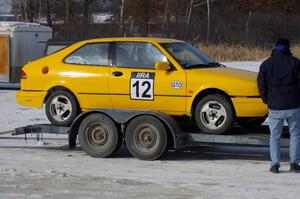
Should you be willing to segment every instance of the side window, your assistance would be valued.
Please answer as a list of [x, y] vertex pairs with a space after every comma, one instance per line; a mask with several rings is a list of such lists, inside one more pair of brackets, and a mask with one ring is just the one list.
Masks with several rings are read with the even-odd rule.
[[118, 42], [116, 46], [116, 65], [119, 67], [135, 68], [139, 68], [154, 69], [155, 67], [155, 63], [158, 62], [168, 62], [168, 60], [157, 47], [149, 43], [143, 42]]
[[70, 64], [88, 65], [103, 66], [108, 66], [109, 64], [108, 53], [109, 47], [109, 43], [89, 43], [91, 44], [87, 44], [82, 47], [78, 49], [67, 57], [65, 58], [64, 62]]

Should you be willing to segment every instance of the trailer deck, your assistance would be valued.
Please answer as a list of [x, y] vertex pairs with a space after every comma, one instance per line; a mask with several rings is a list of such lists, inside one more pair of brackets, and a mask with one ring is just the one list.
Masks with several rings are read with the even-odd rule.
[[[228, 132], [224, 135], [218, 135], [204, 134], [195, 130], [187, 131], [182, 132], [182, 136], [177, 141], [181, 143], [179, 148], [184, 148], [200, 146], [209, 145], [228, 145], [251, 146], [258, 146], [265, 147], [269, 146], [269, 131], [267, 126], [262, 126], [256, 128], [246, 129], [239, 127], [234, 127]], [[66, 127], [56, 126], [49, 124], [38, 124], [36, 125], [30, 125], [22, 127], [17, 128], [11, 131], [1, 132], [0, 131], [0, 135], [3, 134], [21, 135], [42, 133], [49, 134], [69, 134], [70, 127]], [[281, 139], [281, 147], [289, 147], [288, 129], [285, 127], [283, 135]]]
[[[243, 128], [239, 126], [233, 126], [226, 134], [218, 135], [201, 133], [195, 125], [195, 123], [191, 120], [179, 118], [174, 118], [161, 112], [153, 111], [111, 109], [95, 109], [79, 114], [70, 127], [55, 126], [51, 124], [44, 124], [30, 125], [14, 129], [15, 130], [4, 132], [0, 132], [0, 135], [3, 134], [21, 135], [25, 134], [38, 134], [37, 138], [44, 138], [43, 134], [64, 134], [68, 135], [69, 149], [75, 148], [78, 140], [81, 147], [85, 152], [93, 157], [109, 157], [114, 155], [118, 150], [124, 142], [130, 153], [138, 159], [147, 160], [153, 160], [158, 159], [169, 149], [184, 149], [194, 147], [212, 145], [228, 145], [251, 146], [260, 146], [265, 147], [269, 146], [269, 128], [266, 126], [261, 126], [257, 128]], [[286, 127], [281, 140], [281, 146], [285, 147], [289, 146], [289, 140]]]

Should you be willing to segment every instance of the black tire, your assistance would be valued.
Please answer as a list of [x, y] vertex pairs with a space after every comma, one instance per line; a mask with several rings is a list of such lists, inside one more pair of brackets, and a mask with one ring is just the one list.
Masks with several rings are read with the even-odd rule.
[[[76, 99], [74, 95], [67, 91], [63, 90], [59, 90], [51, 93], [49, 97], [47, 98], [46, 103], [45, 111], [48, 119], [53, 125], [62, 126], [70, 126], [79, 113], [80, 109]], [[60, 110], [63, 114], [61, 115], [59, 114]], [[56, 104], [55, 100], [57, 100]]]
[[231, 103], [224, 95], [218, 94], [212, 94], [204, 97], [200, 100], [196, 106], [194, 116], [197, 125], [200, 130], [205, 133], [212, 134], [222, 134], [226, 132], [229, 128], [231, 128], [235, 120], [235, 115]]
[[266, 117], [253, 117], [251, 118], [248, 117], [244, 118], [237, 118], [236, 123], [237, 121], [237, 124], [243, 127], [251, 128], [253, 127], [257, 127], [261, 125], [265, 121]]
[[103, 114], [99, 113], [95, 113], [88, 116], [84, 119], [80, 125], [78, 132], [78, 136], [80, 145], [83, 150], [89, 155], [93, 157], [102, 158], [109, 157], [115, 154], [119, 149], [122, 143], [122, 139], [114, 122], [110, 118]]
[[126, 145], [130, 153], [135, 157], [142, 160], [154, 160], [158, 159], [165, 153], [168, 148], [168, 138], [166, 130], [162, 122], [154, 117], [150, 116], [143, 115], [133, 119], [129, 124], [127, 128], [125, 133], [125, 137]]

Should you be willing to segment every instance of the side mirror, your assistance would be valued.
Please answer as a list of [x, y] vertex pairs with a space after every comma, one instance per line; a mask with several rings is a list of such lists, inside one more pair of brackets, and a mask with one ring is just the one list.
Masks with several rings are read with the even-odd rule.
[[156, 62], [155, 65], [155, 69], [158, 70], [165, 70], [166, 71], [171, 69], [170, 65], [166, 62]]

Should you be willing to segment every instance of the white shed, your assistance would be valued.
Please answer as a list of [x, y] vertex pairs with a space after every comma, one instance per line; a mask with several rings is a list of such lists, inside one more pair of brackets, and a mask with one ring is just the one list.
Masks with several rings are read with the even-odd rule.
[[49, 27], [34, 23], [16, 22], [0, 22], [0, 82], [20, 82], [20, 72], [22, 67], [29, 61], [35, 60], [44, 56], [45, 49], [47, 41], [52, 38], [52, 29]]

